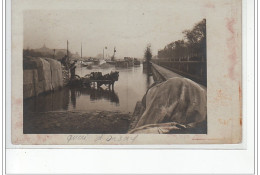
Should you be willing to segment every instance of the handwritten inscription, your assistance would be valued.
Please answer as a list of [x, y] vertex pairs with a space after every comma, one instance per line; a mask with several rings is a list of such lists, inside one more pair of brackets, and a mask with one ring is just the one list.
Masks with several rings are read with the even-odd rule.
[[[103, 135], [99, 135], [95, 137], [94, 137], [94, 142], [126, 142], [131, 143], [135, 141], [138, 136], [139, 135], [113, 135], [101, 134]], [[67, 143], [78, 141], [91, 141], [93, 138], [87, 135], [69, 135], [67, 138]]]
[[113, 142], [111, 141], [120, 142], [131, 142], [135, 141], [138, 136], [139, 135], [132, 135], [130, 136], [126, 135], [122, 136], [124, 135], [117, 136], [109, 135], [105, 135], [101, 134], [103, 135], [96, 137], [95, 142], [100, 141]]
[[87, 135], [70, 135], [67, 137], [67, 141], [68, 143], [72, 141], [86, 141], [87, 139]]

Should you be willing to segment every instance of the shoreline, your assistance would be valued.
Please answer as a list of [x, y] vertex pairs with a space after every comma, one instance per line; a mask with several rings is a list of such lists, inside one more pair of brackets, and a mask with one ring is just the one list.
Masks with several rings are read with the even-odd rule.
[[32, 112], [24, 113], [24, 120], [23, 125], [24, 125], [23, 129], [24, 134], [126, 134], [128, 131], [132, 113], [123, 113], [119, 111], [59, 111], [53, 111], [49, 112]]

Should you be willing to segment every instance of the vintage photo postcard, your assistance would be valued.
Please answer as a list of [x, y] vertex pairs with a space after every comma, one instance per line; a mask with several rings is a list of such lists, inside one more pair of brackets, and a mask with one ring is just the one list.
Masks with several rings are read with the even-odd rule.
[[12, 97], [11, 136], [12, 144], [36, 145], [80, 145], [144, 145], [195, 144], [237, 144], [242, 142], [243, 117], [242, 112], [242, 70], [241, 66], [242, 58], [242, 0], [109, 0], [74, 0], [12, 0], [12, 18], [11, 65], [12, 73], [11, 78], [12, 84], [11, 91]]

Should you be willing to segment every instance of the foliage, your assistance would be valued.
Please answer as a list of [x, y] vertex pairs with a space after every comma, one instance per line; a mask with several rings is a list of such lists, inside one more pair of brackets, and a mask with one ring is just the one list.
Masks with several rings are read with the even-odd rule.
[[[55, 53], [47, 52], [42, 52], [36, 51], [33, 49], [24, 49], [23, 52], [23, 56], [38, 57], [44, 57], [53, 58], [54, 56], [53, 54]], [[66, 54], [66, 52], [64, 52], [57, 50], [55, 54], [55, 59], [57, 60], [61, 60]], [[72, 55], [69, 51], [69, 55], [72, 56]]]
[[206, 57], [206, 19], [203, 19], [203, 20], [195, 24], [193, 28], [190, 30], [185, 30], [183, 31], [184, 37], [184, 39], [176, 41], [173, 42], [169, 44], [163, 49], [158, 51], [158, 56], [160, 59], [177, 60], [192, 60], [205, 59]]
[[151, 59], [152, 57], [151, 45], [149, 43], [146, 48], [144, 53], [144, 57], [148, 63]]

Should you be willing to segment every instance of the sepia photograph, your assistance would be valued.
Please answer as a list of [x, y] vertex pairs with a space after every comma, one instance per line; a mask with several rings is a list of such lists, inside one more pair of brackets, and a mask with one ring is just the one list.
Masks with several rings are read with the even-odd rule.
[[153, 13], [110, 11], [63, 11], [24, 11], [23, 80], [23, 134], [127, 134], [155, 134], [194, 133], [207, 134], [207, 84], [206, 19], [200, 18], [190, 18], [189, 22], [183, 23], [184, 19], [180, 19], [176, 22], [169, 25], [165, 32], [155, 26], [165, 25], [176, 16], [170, 16], [166, 13], [157, 14]]
[[34, 4], [29, 0], [23, 2], [13, 1], [12, 25], [17, 27], [12, 27], [12, 91], [13, 95], [12, 120], [12, 139], [14, 143], [33, 143], [56, 144], [63, 143], [98, 144], [97, 140], [101, 140], [101, 144], [106, 144], [106, 140], [112, 140], [109, 144], [207, 143], [233, 143], [241, 142], [242, 117], [241, 70], [241, 2], [236, 0], [220, 1], [212, 1], [190, 0], [184, 2], [175, 0], [171, 1], [166, 0], [161, 3], [157, 0], [147, 1], [119, 1], [107, 2], [81, 1], [77, 3], [70, 1], [52, 1], [51, 7], [44, 0]]
[[6, 10], [4, 60], [5, 86], [3, 128], [3, 140], [6, 174], [87, 174], [152, 174], [250, 174], [255, 173], [257, 133], [255, 82], [256, 69], [255, 16], [257, 2], [251, 0], [88, 0], [7, 0], [2, 3]]

